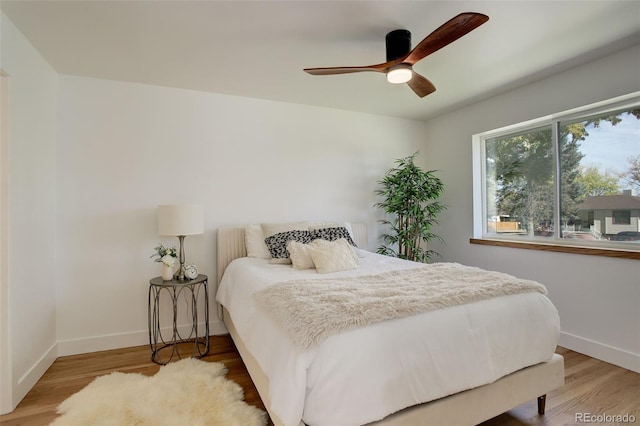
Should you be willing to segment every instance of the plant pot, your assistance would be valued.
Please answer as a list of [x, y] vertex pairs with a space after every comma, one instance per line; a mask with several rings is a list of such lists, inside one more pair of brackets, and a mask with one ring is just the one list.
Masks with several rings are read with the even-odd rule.
[[161, 275], [164, 281], [171, 281], [173, 278], [173, 267], [162, 264], [162, 271]]

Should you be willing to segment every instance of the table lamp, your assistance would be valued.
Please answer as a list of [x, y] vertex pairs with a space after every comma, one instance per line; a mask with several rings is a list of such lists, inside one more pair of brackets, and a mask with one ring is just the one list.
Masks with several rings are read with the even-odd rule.
[[180, 265], [179, 269], [173, 277], [180, 281], [185, 281], [185, 261], [184, 240], [186, 235], [195, 235], [204, 233], [204, 210], [202, 205], [160, 205], [158, 208], [158, 227], [159, 235], [164, 236], [177, 236], [179, 240], [179, 257]]

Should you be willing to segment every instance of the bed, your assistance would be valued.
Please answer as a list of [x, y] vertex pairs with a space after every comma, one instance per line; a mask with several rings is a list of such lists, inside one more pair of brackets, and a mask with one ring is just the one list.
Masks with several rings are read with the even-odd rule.
[[[383, 321], [348, 330], [322, 339], [314, 346], [300, 349], [278, 321], [258, 304], [256, 293], [295, 279], [308, 279], [316, 273], [312, 270], [295, 270], [289, 265], [275, 265], [264, 259], [248, 257], [245, 242], [245, 227], [225, 227], [217, 230], [217, 266], [219, 315], [223, 318], [274, 425], [350, 425], [365, 424], [388, 425], [475, 425], [528, 401], [538, 399], [538, 413], [543, 414], [546, 394], [564, 384], [564, 365], [562, 357], [554, 352], [559, 332], [557, 312], [547, 297], [539, 293], [514, 294]], [[322, 278], [343, 276], [348, 279], [392, 272], [409, 266], [397, 260], [358, 249], [360, 264], [357, 269], [329, 274]], [[357, 247], [368, 247], [366, 225], [352, 223], [349, 231]]]

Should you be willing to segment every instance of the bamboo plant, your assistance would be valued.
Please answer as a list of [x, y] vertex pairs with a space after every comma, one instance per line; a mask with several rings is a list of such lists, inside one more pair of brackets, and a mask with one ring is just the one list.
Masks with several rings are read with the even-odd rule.
[[399, 258], [427, 263], [436, 252], [427, 248], [427, 245], [433, 238], [443, 242], [442, 238], [432, 232], [433, 226], [437, 224], [437, 215], [446, 208], [438, 199], [444, 191], [444, 186], [441, 180], [435, 175], [435, 171], [424, 171], [413, 163], [418, 151], [411, 156], [396, 160], [396, 167], [388, 171], [382, 180], [377, 183], [382, 187], [374, 192], [384, 200], [374, 205], [383, 210], [391, 219], [385, 219], [380, 221], [388, 231], [380, 236], [384, 244], [377, 249], [378, 253]]

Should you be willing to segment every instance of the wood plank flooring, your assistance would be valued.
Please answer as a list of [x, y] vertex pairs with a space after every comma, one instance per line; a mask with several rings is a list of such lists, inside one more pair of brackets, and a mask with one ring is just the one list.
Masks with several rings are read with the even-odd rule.
[[[538, 415], [536, 401], [531, 401], [486, 422], [481, 426], [523, 426], [538, 425], [549, 426], [578, 424], [575, 413], [620, 415], [627, 414], [635, 416], [635, 424], [640, 425], [640, 374], [635, 373], [566, 349], [558, 348], [557, 352], [565, 357], [565, 386], [547, 395], [546, 413], [543, 417]], [[19, 405], [14, 412], [0, 417], [0, 424], [4, 426], [35, 426], [46, 425], [56, 418], [55, 409], [59, 403], [91, 382], [95, 377], [116, 371], [125, 372], [134, 372], [151, 375], [158, 371], [159, 366], [150, 361], [149, 349], [147, 345], [135, 347], [58, 358]], [[244, 388], [246, 403], [265, 409], [230, 336], [212, 336], [210, 353], [203, 360], [224, 363], [230, 372], [226, 376]]]

